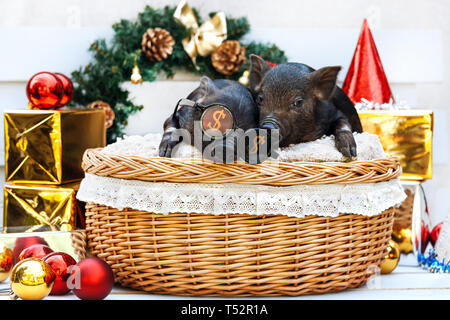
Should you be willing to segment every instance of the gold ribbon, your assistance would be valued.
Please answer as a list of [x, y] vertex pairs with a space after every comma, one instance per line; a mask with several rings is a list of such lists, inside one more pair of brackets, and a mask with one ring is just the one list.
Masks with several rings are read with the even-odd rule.
[[184, 49], [191, 59], [196, 67], [196, 55], [206, 56], [210, 54], [226, 39], [227, 35], [226, 18], [223, 12], [216, 13], [212, 18], [205, 22], [199, 27], [195, 16], [192, 10], [188, 5], [186, 0], [182, 0], [177, 7], [174, 16], [177, 22], [179, 23], [187, 29], [189, 35], [182, 42]]

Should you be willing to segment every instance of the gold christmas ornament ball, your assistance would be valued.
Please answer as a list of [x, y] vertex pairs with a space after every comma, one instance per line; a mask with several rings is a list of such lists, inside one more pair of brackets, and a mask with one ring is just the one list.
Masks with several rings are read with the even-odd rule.
[[50, 266], [45, 262], [39, 259], [33, 258], [29, 258], [21, 261], [15, 265], [11, 272], [11, 288], [15, 295], [24, 300], [40, 300], [48, 296], [52, 289], [55, 279], [55, 275]]
[[9, 275], [11, 269], [13, 265], [13, 251], [9, 248], [6, 245], [3, 241], [0, 241], [0, 282], [1, 282], [7, 279]]
[[412, 235], [412, 231], [408, 228], [398, 230], [394, 230], [392, 237], [393, 239], [398, 245], [401, 253], [403, 253], [407, 254], [413, 251]]
[[384, 261], [381, 265], [381, 274], [388, 274], [392, 272], [397, 266], [399, 262], [400, 256], [400, 250], [398, 245], [395, 241], [391, 240], [390, 239], [389, 244], [389, 245], [387, 249], [387, 253]]
[[88, 104], [87, 108], [92, 109], [103, 109], [105, 112], [105, 123], [106, 129], [110, 128], [113, 125], [115, 117], [115, 114], [113, 110], [109, 104], [105, 102], [100, 100], [96, 100]]

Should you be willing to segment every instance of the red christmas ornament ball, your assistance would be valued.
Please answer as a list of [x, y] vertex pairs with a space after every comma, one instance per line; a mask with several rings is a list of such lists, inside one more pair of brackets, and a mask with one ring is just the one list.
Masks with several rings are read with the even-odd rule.
[[18, 262], [19, 262], [19, 256], [23, 250], [31, 246], [36, 244], [40, 244], [48, 246], [48, 244], [43, 238], [36, 236], [29, 236], [27, 237], [20, 237], [16, 239], [13, 251], [14, 263], [14, 264]]
[[[112, 270], [108, 264], [102, 260], [92, 257], [80, 261], [77, 265], [78, 268], [74, 268], [70, 278], [75, 279], [79, 279], [79, 285], [72, 289], [73, 293], [79, 298], [83, 300], [100, 300], [105, 298], [112, 290], [114, 283], [114, 279]], [[74, 281], [77, 283], [77, 280]]]
[[41, 259], [43, 258], [50, 253], [54, 252], [51, 248], [46, 245], [40, 244], [35, 244], [26, 248], [20, 253], [19, 257], [19, 261], [21, 261], [28, 258], [34, 258]]
[[73, 265], [76, 265], [76, 260], [69, 255], [63, 252], [52, 252], [41, 259], [48, 264], [54, 272], [55, 276], [54, 284], [51, 292], [49, 293], [52, 295], [63, 295], [70, 291], [67, 284], [67, 280], [70, 275], [70, 272], [68, 272], [68, 268]]
[[68, 77], [61, 73], [54, 73], [55, 76], [61, 81], [63, 85], [63, 89], [64, 93], [62, 97], [57, 106], [57, 107], [61, 107], [69, 103], [73, 96], [73, 85], [71, 81]]
[[434, 247], [438, 239], [442, 228], [443, 222], [441, 222], [433, 228], [430, 234], [430, 241], [433, 247]]
[[56, 108], [60, 107], [59, 104], [64, 95], [64, 88], [63, 83], [57, 76], [52, 73], [48, 72], [41, 72], [32, 76], [28, 82], [26, 88], [26, 93], [28, 98], [32, 105], [40, 109], [49, 109]]
[[428, 244], [430, 241], [430, 233], [428, 225], [425, 225], [424, 221], [422, 219], [421, 224], [421, 244], [420, 246], [421, 250], [421, 254], [424, 254]]

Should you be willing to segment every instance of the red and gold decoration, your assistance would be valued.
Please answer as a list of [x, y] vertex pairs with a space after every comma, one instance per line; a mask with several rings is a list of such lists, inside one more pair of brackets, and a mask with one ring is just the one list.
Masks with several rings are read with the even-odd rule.
[[103, 101], [99, 100], [92, 102], [86, 107], [89, 109], [101, 109], [105, 111], [105, 123], [106, 129], [110, 128], [113, 125], [115, 117], [115, 114], [113, 110], [109, 104]]
[[216, 71], [224, 75], [231, 75], [239, 71], [242, 65], [247, 62], [246, 56], [246, 52], [245, 47], [242, 47], [239, 41], [233, 40], [226, 40], [212, 53], [211, 57], [211, 61]]
[[103, 147], [106, 143], [105, 114], [102, 110], [64, 110], [60, 111], [40, 110], [21, 110], [5, 111], [4, 116], [5, 144], [5, 176], [7, 182], [41, 184], [61, 184], [82, 179], [84, 175], [81, 166], [81, 161], [84, 151], [89, 148]]
[[142, 37], [142, 43], [141, 41], [142, 50], [147, 57], [151, 61], [161, 61], [165, 59], [173, 53], [173, 46], [175, 42], [169, 31], [162, 28], [156, 27], [158, 28], [150, 28], [146, 30]]
[[71, 100], [73, 96], [73, 89], [74, 91], [73, 85], [70, 79], [65, 75], [61, 73], [54, 73], [55, 76], [62, 82], [64, 94], [59, 102], [56, 107], [61, 107], [69, 103]]
[[40, 300], [48, 296], [52, 289], [55, 279], [55, 275], [50, 266], [42, 260], [34, 258], [30, 258], [21, 261], [15, 265], [11, 272], [10, 281], [12, 290], [17, 297], [26, 300]]
[[227, 36], [227, 26], [225, 13], [221, 12], [216, 13], [213, 17], [199, 26], [195, 14], [189, 6], [186, 0], [182, 0], [177, 7], [174, 14], [174, 17], [176, 21], [186, 28], [188, 35], [182, 42], [183, 48], [191, 59], [194, 65], [196, 65], [196, 57], [198, 53], [201, 56], [207, 56], [217, 49]]
[[61, 73], [39, 72], [31, 77], [26, 86], [26, 93], [29, 100], [31, 109], [57, 109], [67, 104], [72, 99], [73, 93], [73, 85], [71, 81], [68, 77]]
[[13, 265], [18, 262], [20, 253], [25, 249], [35, 244], [42, 244], [48, 246], [55, 252], [65, 252], [77, 260], [85, 259], [86, 255], [86, 230], [82, 229], [78, 229], [69, 231], [55, 231], [47, 230], [39, 233], [39, 237], [30, 233], [27, 227], [23, 228], [13, 228], [15, 232], [13, 233], [7, 230], [11, 228], [2, 228], [0, 235], [0, 241], [6, 244], [7, 247], [13, 249]]
[[400, 250], [398, 245], [395, 241], [391, 240], [390, 239], [389, 244], [389, 245], [387, 249], [387, 254], [386, 254], [384, 262], [382, 262], [381, 267], [381, 274], [388, 274], [392, 272], [397, 266], [399, 262], [400, 258]]
[[70, 275], [68, 268], [76, 264], [76, 260], [66, 253], [62, 252], [54, 252], [45, 256], [42, 260], [48, 264], [51, 268], [55, 275], [54, 284], [50, 294], [53, 295], [63, 295], [69, 292], [70, 290], [67, 285], [67, 281]]
[[27, 84], [26, 89], [26, 93], [29, 100], [32, 105], [40, 109], [48, 109], [57, 108], [60, 102], [64, 95], [64, 87], [62, 81], [56, 76], [52, 73], [48, 72], [39, 72], [31, 77]]
[[50, 253], [54, 252], [51, 248], [45, 245], [41, 244], [36, 244], [26, 248], [20, 253], [19, 257], [19, 261], [26, 260], [24, 259], [32, 258], [41, 259]]
[[430, 237], [430, 233], [429, 229], [428, 224], [426, 224], [424, 220], [421, 221], [421, 225], [420, 232], [421, 230], [420, 236], [421, 234], [420, 241], [420, 252], [421, 254], [425, 254], [426, 249], [428, 246]]
[[4, 242], [0, 240], [0, 282], [1, 282], [7, 279], [9, 275], [10, 271], [13, 266], [13, 252]]
[[443, 224], [443, 222], [440, 222], [433, 228], [430, 234], [430, 238], [429, 239], [432, 246], [434, 247], [439, 237]]
[[22, 237], [18, 237], [15, 239], [13, 253], [14, 263], [15, 265], [18, 261], [19, 263], [19, 256], [23, 250], [31, 246], [36, 244], [40, 244], [48, 246], [48, 245], [47, 241], [43, 238], [39, 236], [24, 236]]
[[355, 104], [364, 99], [380, 104], [387, 103], [393, 98], [391, 90], [380, 59], [379, 54], [366, 19], [364, 19], [361, 32], [358, 41], [354, 55], [343, 85], [343, 90]]
[[102, 260], [92, 257], [93, 258], [88, 258], [81, 261], [76, 265], [79, 268], [74, 268], [71, 274], [71, 278], [79, 278], [79, 286], [72, 289], [73, 293], [79, 298], [83, 300], [100, 300], [108, 296], [112, 289], [114, 284], [114, 279], [112, 270], [108, 264]]

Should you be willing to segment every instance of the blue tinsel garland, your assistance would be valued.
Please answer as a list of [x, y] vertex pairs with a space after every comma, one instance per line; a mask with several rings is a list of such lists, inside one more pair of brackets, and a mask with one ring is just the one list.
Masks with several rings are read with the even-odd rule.
[[434, 249], [430, 249], [428, 257], [419, 253], [417, 257], [419, 265], [424, 269], [428, 270], [429, 272], [436, 273], [450, 273], [450, 260], [449, 262], [445, 262], [445, 258], [441, 261], [438, 260], [435, 252]]

